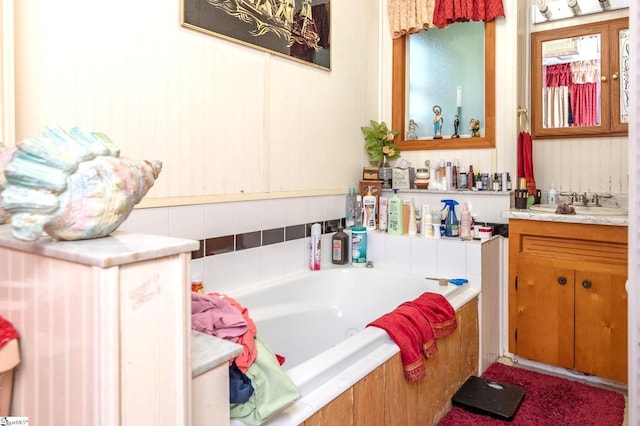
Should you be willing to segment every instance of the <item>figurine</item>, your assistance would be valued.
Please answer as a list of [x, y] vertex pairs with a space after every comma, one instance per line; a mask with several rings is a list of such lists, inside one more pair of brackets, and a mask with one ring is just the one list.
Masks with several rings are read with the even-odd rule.
[[470, 128], [471, 136], [474, 137], [480, 137], [480, 120], [473, 118], [470, 121]]
[[415, 120], [411, 119], [409, 120], [408, 129], [405, 139], [408, 140], [416, 140], [418, 139], [416, 130], [418, 126]]
[[433, 108], [433, 113], [434, 111], [435, 116], [433, 120], [434, 130], [434, 139], [442, 139], [442, 131], [443, 119], [441, 113], [441, 107], [437, 105], [436, 104]]
[[460, 136], [458, 133], [459, 126], [460, 122], [458, 114], [454, 115], [454, 119], [453, 123], [454, 127], [454, 134], [450, 137], [453, 138], [460, 138]]

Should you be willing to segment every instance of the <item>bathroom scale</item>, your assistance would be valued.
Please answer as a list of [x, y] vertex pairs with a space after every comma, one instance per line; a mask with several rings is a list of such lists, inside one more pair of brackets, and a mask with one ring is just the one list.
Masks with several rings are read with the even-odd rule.
[[526, 393], [521, 387], [501, 383], [475, 376], [470, 376], [466, 381], [452, 397], [452, 405], [457, 406], [474, 413], [487, 415], [500, 420], [512, 421], [522, 402]]

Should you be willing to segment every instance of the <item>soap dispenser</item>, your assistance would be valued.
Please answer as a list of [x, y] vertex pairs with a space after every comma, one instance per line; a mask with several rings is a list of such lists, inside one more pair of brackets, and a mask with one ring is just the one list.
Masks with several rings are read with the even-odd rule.
[[553, 183], [551, 183], [550, 188], [548, 192], [548, 204], [557, 204], [557, 192]]

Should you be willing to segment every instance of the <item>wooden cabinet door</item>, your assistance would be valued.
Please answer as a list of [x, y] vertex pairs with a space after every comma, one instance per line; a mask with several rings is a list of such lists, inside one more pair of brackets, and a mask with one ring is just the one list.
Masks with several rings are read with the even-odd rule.
[[593, 264], [593, 268], [587, 270], [581, 269], [576, 272], [575, 297], [575, 365], [576, 370], [623, 382], [627, 382], [627, 294], [625, 289], [626, 277], [626, 271], [623, 267], [609, 265]]
[[572, 268], [562, 267], [554, 263], [553, 259], [541, 256], [521, 255], [519, 260], [517, 274], [517, 333], [516, 354], [525, 358], [567, 368], [573, 368], [574, 362], [574, 272]]

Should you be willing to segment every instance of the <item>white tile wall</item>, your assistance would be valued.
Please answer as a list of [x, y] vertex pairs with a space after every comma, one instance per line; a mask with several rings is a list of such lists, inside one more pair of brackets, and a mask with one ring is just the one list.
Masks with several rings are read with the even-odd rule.
[[[344, 196], [319, 196], [282, 199], [143, 209], [135, 209], [121, 229], [128, 231], [171, 236], [198, 240], [266, 229], [270, 229], [341, 218], [344, 210]], [[478, 241], [464, 242], [453, 239], [435, 239], [418, 236], [395, 236], [370, 230], [367, 235], [367, 256], [376, 266], [407, 270], [411, 269], [435, 276], [468, 278], [472, 282], [479, 282], [481, 270]], [[203, 280], [207, 292], [227, 292], [308, 269], [309, 244], [308, 237], [256, 248], [215, 255], [192, 260], [192, 280]], [[474, 210], [498, 209], [502, 209], [506, 197], [496, 196], [470, 197]], [[322, 263], [330, 263], [332, 233], [323, 234], [322, 245]], [[445, 198], [444, 194], [430, 194], [433, 199]], [[416, 205], [426, 200], [415, 196]], [[465, 197], [455, 197], [463, 202]]]

